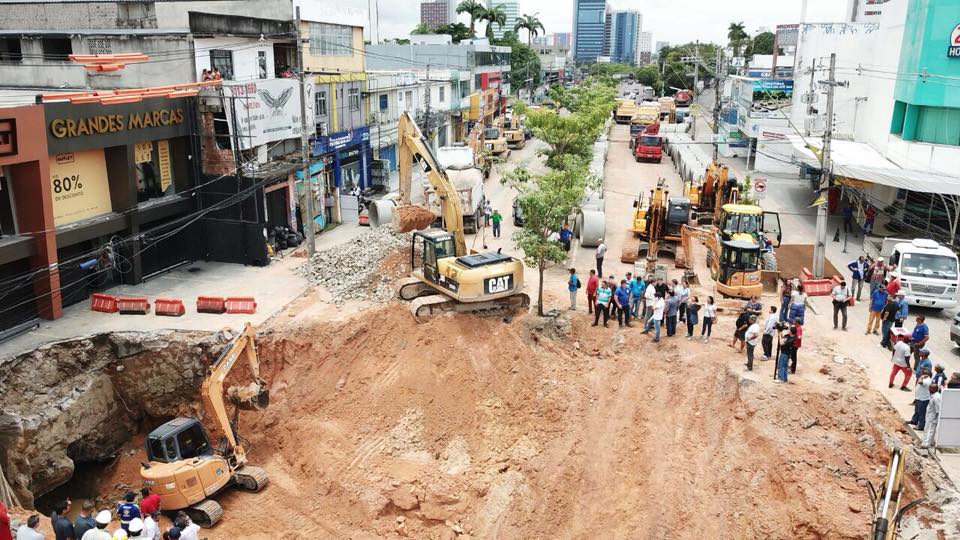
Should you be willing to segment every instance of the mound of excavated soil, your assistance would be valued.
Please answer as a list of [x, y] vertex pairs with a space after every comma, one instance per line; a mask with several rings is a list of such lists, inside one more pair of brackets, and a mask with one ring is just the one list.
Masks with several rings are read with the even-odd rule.
[[405, 205], [394, 208], [396, 219], [397, 230], [401, 232], [410, 232], [416, 230], [421, 230], [427, 228], [435, 221], [437, 216], [430, 209], [415, 205]]
[[570, 324], [547, 325], [528, 316], [510, 323], [459, 315], [416, 324], [404, 305], [392, 304], [359, 314], [347, 322], [301, 327], [295, 320], [280, 322], [258, 345], [271, 385], [271, 408], [260, 414], [244, 413], [240, 432], [251, 441], [251, 461], [269, 471], [272, 483], [259, 494], [230, 491], [220, 499], [227, 516], [212, 532], [222, 538], [343, 538], [407, 536], [417, 538], [861, 538], [869, 532], [870, 504], [858, 476], [878, 480], [888, 456], [881, 433], [897, 431], [896, 418], [864, 385], [836, 384], [856, 376], [848, 365], [818, 375], [824, 384], [772, 385], [763, 380], [773, 368], [766, 362], [749, 378], [741, 377], [741, 360], [719, 340], [709, 345], [673, 337], [658, 348], [637, 331], [591, 328], [579, 316]]

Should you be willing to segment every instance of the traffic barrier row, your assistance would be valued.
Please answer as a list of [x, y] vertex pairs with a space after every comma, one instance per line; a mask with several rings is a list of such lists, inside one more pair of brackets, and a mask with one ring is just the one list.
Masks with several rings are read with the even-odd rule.
[[812, 273], [808, 268], [804, 267], [801, 271], [800, 281], [804, 288], [804, 292], [809, 296], [829, 296], [833, 288], [840, 283], [841, 278], [835, 275], [831, 278], [814, 278]]
[[[93, 293], [91, 297], [91, 310], [106, 313], [112, 313], [145, 315], [150, 312], [151, 305], [146, 297], [135, 297], [117, 296], [101, 293]], [[254, 297], [229, 297], [197, 296], [196, 309], [197, 313], [228, 314], [252, 314], [256, 312], [257, 304]], [[184, 315], [186, 311], [185, 305], [181, 299], [167, 298], [156, 298], [154, 304], [154, 314], [158, 316], [171, 316], [176, 317]]]

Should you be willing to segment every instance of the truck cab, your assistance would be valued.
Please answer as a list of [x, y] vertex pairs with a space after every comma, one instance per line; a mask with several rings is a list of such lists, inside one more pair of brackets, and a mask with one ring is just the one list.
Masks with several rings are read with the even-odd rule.
[[[909, 304], [937, 309], [950, 308], [957, 305], [957, 292], [960, 285], [958, 269], [958, 258], [954, 252], [932, 240], [926, 239], [900, 240], [893, 244], [888, 257], [888, 263], [897, 267], [890, 274], [898, 277]], [[895, 239], [887, 239], [886, 243]]]
[[649, 134], [641, 132], [635, 136], [634, 151], [635, 160], [639, 162], [643, 160], [650, 160], [658, 163], [662, 162], [663, 138], [658, 134]]

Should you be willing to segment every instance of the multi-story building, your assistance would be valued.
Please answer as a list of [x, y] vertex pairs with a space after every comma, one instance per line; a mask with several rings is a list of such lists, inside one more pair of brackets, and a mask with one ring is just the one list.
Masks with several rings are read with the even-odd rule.
[[494, 25], [494, 36], [499, 39], [508, 31], [513, 32], [515, 24], [519, 16], [518, 0], [488, 0], [487, 3], [489, 7], [501, 6], [506, 16], [506, 22], [502, 27]]
[[888, 0], [847, 0], [846, 19], [849, 22], [867, 22], [878, 19], [883, 14], [883, 5], [890, 1]]
[[572, 41], [572, 34], [569, 32], [554, 33], [554, 43], [557, 48], [564, 50], [570, 50]]
[[441, 25], [455, 22], [455, 18], [451, 19], [449, 7], [452, 3], [452, 0], [432, 0], [428, 1], [423, 1], [420, 5], [420, 23], [426, 25], [431, 28], [435, 28]]
[[606, 26], [606, 0], [574, 0], [572, 43], [573, 58], [575, 62], [595, 62], [597, 58], [603, 55], [605, 30]]
[[651, 32], [640, 32], [637, 44], [637, 63], [640, 65], [646, 65], [652, 62], [652, 45], [653, 37]]
[[636, 64], [638, 59], [638, 41], [641, 33], [642, 23], [642, 15], [637, 11], [614, 11], [608, 13], [607, 17], [610, 22], [609, 32], [610, 36], [610, 44], [609, 55], [612, 62], [631, 64]]
[[609, 58], [612, 45], [612, 37], [615, 30], [616, 21], [613, 15], [613, 11], [609, 3], [605, 6], [604, 25], [604, 30], [603, 47], [600, 55]]

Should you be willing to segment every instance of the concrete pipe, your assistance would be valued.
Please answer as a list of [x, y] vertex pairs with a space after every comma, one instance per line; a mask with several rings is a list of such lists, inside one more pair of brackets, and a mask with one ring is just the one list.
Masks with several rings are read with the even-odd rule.
[[388, 199], [374, 200], [368, 205], [369, 223], [371, 228], [389, 225], [393, 222], [393, 210], [395, 206], [395, 201]]
[[579, 236], [580, 245], [584, 247], [596, 247], [605, 236], [605, 214], [601, 211], [586, 210], [582, 212], [579, 218], [581, 221]]
[[601, 212], [605, 210], [605, 198], [604, 200], [599, 192], [589, 192], [580, 206], [582, 210], [600, 211]]

